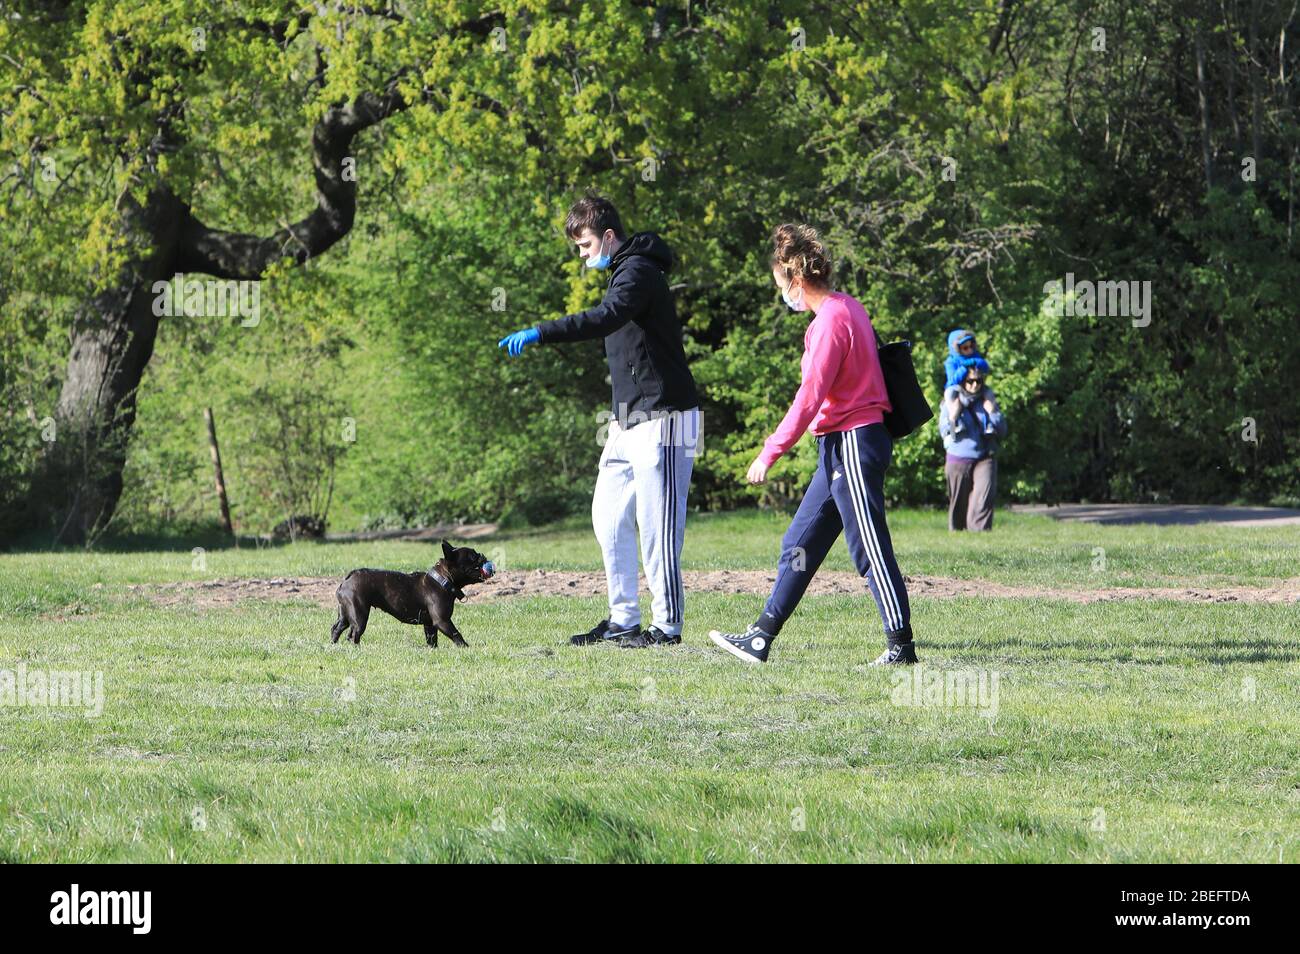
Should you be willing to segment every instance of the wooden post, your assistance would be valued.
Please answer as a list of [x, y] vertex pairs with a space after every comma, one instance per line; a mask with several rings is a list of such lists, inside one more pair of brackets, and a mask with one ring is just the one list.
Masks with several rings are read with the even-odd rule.
[[225, 532], [233, 535], [233, 531], [223, 473], [213, 414], [211, 408], [204, 408], [204, 415], [209, 445], [215, 473], [215, 485], [220, 507], [221, 523]]

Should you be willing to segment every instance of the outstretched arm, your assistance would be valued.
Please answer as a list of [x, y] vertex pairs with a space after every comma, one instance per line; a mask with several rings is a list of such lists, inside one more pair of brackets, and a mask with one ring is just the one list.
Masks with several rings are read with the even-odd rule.
[[629, 262], [617, 275], [599, 305], [591, 309], [540, 324], [537, 329], [542, 343], [550, 343], [586, 340], [606, 337], [638, 317], [646, 308], [649, 302], [650, 292], [647, 281], [648, 276], [641, 272], [635, 264]]

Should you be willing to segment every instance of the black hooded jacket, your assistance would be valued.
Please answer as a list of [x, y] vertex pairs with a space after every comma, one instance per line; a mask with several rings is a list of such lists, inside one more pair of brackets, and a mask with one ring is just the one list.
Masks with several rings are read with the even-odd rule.
[[542, 344], [604, 338], [613, 394], [612, 412], [621, 422], [631, 412], [682, 411], [699, 406], [698, 393], [684, 353], [681, 327], [666, 277], [672, 266], [672, 251], [665, 241], [652, 232], [635, 233], [623, 243], [611, 260], [609, 282], [601, 304], [591, 309], [537, 325]]

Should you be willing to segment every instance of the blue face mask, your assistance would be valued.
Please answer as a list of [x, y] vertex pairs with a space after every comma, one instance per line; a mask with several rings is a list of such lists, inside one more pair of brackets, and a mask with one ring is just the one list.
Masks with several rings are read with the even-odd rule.
[[608, 268], [611, 261], [611, 256], [603, 251], [605, 244], [602, 239], [601, 250], [597, 254], [585, 260], [586, 266], [597, 270], [603, 270]]
[[801, 312], [807, 309], [807, 305], [804, 299], [804, 294], [802, 288], [798, 292], [798, 299], [792, 299], [787, 289], [782, 289], [781, 293], [784, 303], [792, 310], [796, 312]]

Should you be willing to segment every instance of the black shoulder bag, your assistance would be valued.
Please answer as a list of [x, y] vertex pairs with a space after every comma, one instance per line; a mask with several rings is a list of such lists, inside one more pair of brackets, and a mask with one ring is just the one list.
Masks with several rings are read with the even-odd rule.
[[912, 343], [906, 340], [884, 344], [877, 331], [875, 334], [879, 358], [892, 410], [884, 415], [883, 422], [892, 438], [897, 440], [915, 431], [935, 416], [918, 381], [911, 353]]

